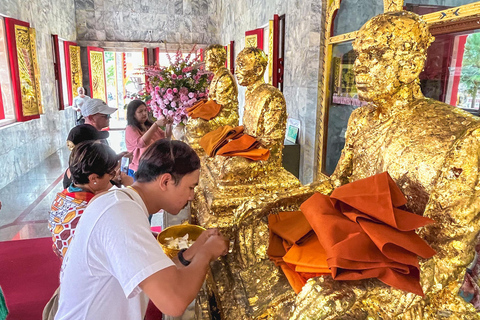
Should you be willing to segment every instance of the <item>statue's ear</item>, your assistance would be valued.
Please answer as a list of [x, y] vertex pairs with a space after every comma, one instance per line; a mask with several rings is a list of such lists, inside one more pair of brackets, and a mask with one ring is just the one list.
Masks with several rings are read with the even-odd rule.
[[414, 55], [407, 60], [407, 59], [400, 61], [399, 75], [399, 79], [401, 82], [406, 84], [414, 82], [418, 78], [420, 74], [423, 70], [425, 65], [425, 56], [419, 53]]
[[256, 68], [255, 70], [255, 74], [257, 74], [258, 78], [262, 78], [265, 72], [265, 68], [260, 64], [257, 64], [255, 68]]

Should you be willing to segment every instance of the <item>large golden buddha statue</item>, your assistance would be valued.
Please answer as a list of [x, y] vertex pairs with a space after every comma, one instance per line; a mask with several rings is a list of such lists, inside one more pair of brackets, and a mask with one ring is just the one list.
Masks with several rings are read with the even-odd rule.
[[210, 84], [209, 89], [208, 100], [212, 100], [221, 106], [220, 112], [211, 120], [206, 120], [201, 118], [189, 119], [185, 129], [185, 140], [198, 154], [204, 154], [203, 150], [199, 144], [199, 140], [207, 133], [225, 125], [238, 126], [238, 89], [234, 77], [225, 66], [225, 62], [227, 58], [227, 54], [225, 48], [219, 44], [209, 45], [205, 51], [205, 66], [206, 70], [213, 72], [214, 76]]
[[236, 74], [239, 84], [246, 87], [245, 102], [243, 119], [244, 133], [256, 138], [262, 148], [268, 149], [270, 153], [268, 160], [254, 161], [238, 156], [231, 157], [217, 156], [205, 160], [202, 170], [201, 177], [193, 208], [199, 224], [206, 227], [231, 227], [233, 217], [232, 210], [242, 203], [257, 195], [277, 192], [294, 187], [300, 186], [299, 180], [282, 167], [282, 153], [286, 127], [287, 112], [285, 100], [282, 93], [276, 88], [264, 82], [264, 75], [267, 64], [267, 58], [263, 51], [257, 48], [247, 47], [238, 54], [236, 61]]
[[356, 109], [351, 115], [347, 129], [345, 146], [334, 174], [329, 178], [311, 185], [312, 190], [328, 194], [336, 187], [387, 171], [407, 198], [406, 207], [412, 212], [432, 219], [436, 222], [423, 228], [417, 233], [438, 253], [430, 259], [420, 259], [420, 284], [424, 293], [423, 297], [388, 286], [376, 279], [352, 281], [337, 281], [328, 276], [311, 278], [296, 297], [283, 275], [266, 256], [269, 239], [266, 215], [281, 211], [298, 210], [299, 205], [313, 193], [298, 192], [255, 199], [239, 207], [236, 211], [237, 222], [233, 252], [213, 265], [209, 286], [225, 319], [480, 319], [473, 305], [465, 301], [458, 293], [468, 266], [475, 262], [475, 248], [480, 227], [480, 119], [444, 103], [426, 98], [422, 95], [419, 85], [419, 75], [424, 67], [427, 49], [433, 40], [426, 24], [418, 15], [408, 12], [391, 12], [374, 17], [361, 28], [353, 46], [357, 56], [354, 66], [355, 76], [359, 97], [371, 104]]

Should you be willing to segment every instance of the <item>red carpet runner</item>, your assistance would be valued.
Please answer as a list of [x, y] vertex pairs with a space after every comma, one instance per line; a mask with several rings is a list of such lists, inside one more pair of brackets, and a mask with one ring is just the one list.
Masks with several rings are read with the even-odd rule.
[[4, 293], [9, 313], [6, 320], [36, 320], [41, 319], [43, 308], [59, 285], [59, 274], [61, 263], [57, 256], [52, 252], [52, 242], [51, 238], [34, 239], [0, 242], [0, 285]]

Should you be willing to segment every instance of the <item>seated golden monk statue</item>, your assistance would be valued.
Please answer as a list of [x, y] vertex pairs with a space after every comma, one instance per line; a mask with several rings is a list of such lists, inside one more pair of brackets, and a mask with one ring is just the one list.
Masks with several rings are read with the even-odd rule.
[[198, 223], [205, 227], [229, 227], [232, 223], [232, 210], [242, 203], [252, 198], [252, 196], [276, 192], [301, 185], [298, 179], [282, 167], [282, 153], [285, 134], [287, 117], [285, 100], [282, 93], [276, 88], [264, 82], [264, 75], [267, 64], [267, 58], [263, 51], [257, 48], [247, 47], [239, 53], [236, 60], [236, 76], [240, 85], [246, 86], [245, 103], [243, 119], [244, 133], [254, 137], [260, 144], [260, 148], [268, 149], [270, 153], [268, 160], [254, 161], [239, 156], [227, 157], [218, 155], [204, 160], [199, 185], [193, 205], [193, 211]]
[[198, 153], [203, 155], [204, 152], [198, 141], [207, 133], [225, 125], [238, 126], [238, 89], [234, 77], [225, 66], [225, 62], [227, 58], [227, 54], [225, 48], [219, 44], [209, 45], [205, 51], [205, 66], [206, 70], [213, 72], [214, 76], [210, 84], [209, 89], [208, 100], [212, 100], [221, 106], [220, 112], [211, 120], [206, 120], [201, 118], [189, 119], [185, 128], [185, 141]]
[[[214, 295], [222, 319], [480, 319], [473, 305], [465, 301], [459, 294], [468, 266], [476, 261], [475, 248], [480, 227], [480, 119], [462, 110], [423, 96], [419, 84], [419, 75], [424, 67], [427, 48], [434, 39], [429, 32], [426, 23], [416, 14], [404, 11], [381, 14], [371, 19], [361, 28], [353, 45], [357, 57], [354, 66], [356, 84], [360, 98], [371, 103], [355, 110], [351, 115], [347, 129], [345, 146], [335, 171], [331, 178], [311, 184], [312, 192], [289, 193], [256, 199], [236, 208], [235, 244], [232, 252], [223, 259], [214, 263], [208, 283], [209, 293]], [[406, 207], [409, 211], [433, 219], [435, 223], [422, 227], [418, 233], [437, 253], [430, 259], [420, 259], [420, 281], [425, 297], [390, 287], [376, 279], [349, 281], [335, 281], [330, 275], [311, 278], [296, 296], [283, 274], [269, 259], [266, 252], [270, 240], [266, 216], [276, 212], [298, 210], [300, 204], [315, 191], [328, 194], [335, 188], [385, 171], [389, 173], [407, 199]], [[205, 301], [199, 305], [205, 308]]]

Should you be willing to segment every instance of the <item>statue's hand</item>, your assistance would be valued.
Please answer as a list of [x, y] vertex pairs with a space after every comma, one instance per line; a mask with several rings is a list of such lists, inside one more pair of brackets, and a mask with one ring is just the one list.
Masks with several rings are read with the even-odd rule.
[[243, 203], [233, 211], [234, 217], [234, 225], [240, 225], [246, 222], [253, 222], [252, 219], [257, 220], [263, 216], [269, 214], [264, 209], [268, 206], [274, 203], [278, 198], [277, 194], [269, 194], [259, 197], [258, 197]]
[[360, 281], [338, 281], [334, 280], [329, 276], [320, 276], [322, 277], [313, 278], [308, 281], [296, 298], [294, 312], [290, 319], [291, 320], [322, 319], [366, 319], [366, 312], [358, 307], [359, 300], [365, 294], [366, 288], [362, 286]]
[[324, 176], [321, 180], [314, 182], [310, 185], [314, 192], [317, 192], [325, 195], [329, 195], [333, 192], [334, 188], [328, 177]]

